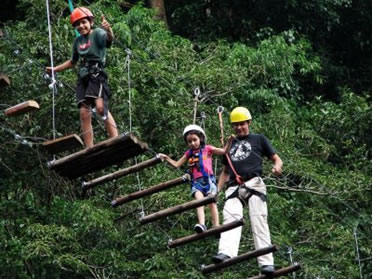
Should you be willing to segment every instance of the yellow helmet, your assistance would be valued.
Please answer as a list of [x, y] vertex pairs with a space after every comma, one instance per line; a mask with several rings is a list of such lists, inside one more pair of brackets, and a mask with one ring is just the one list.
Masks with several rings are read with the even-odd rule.
[[244, 107], [235, 107], [230, 114], [230, 119], [231, 123], [241, 122], [244, 121], [248, 121], [252, 119], [251, 115], [249, 111], [249, 110]]

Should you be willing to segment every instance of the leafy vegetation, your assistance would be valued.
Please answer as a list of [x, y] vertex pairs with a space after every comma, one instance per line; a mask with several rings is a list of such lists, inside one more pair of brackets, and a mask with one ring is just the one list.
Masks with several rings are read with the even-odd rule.
[[[261, 12], [271, 18], [272, 29], [260, 22], [240, 20], [252, 28], [250, 33], [235, 34], [232, 39], [222, 35], [227, 22], [215, 26], [213, 19], [197, 26], [196, 1], [174, 10], [170, 32], [161, 22], [154, 20], [154, 12], [138, 5], [125, 14], [115, 1], [92, 1], [89, 7], [98, 18], [103, 13], [112, 24], [117, 40], [109, 51], [107, 69], [113, 94], [110, 107], [122, 132], [131, 130], [149, 144], [153, 151], [166, 153], [178, 158], [186, 148], [181, 136], [183, 128], [193, 121], [194, 89], [199, 86], [201, 94], [196, 121], [206, 128], [209, 143], [219, 146], [220, 131], [216, 110], [218, 105], [225, 107], [224, 130], [227, 135], [231, 132], [227, 113], [237, 105], [248, 106], [254, 119], [252, 132], [267, 134], [284, 162], [284, 175], [278, 179], [270, 175], [271, 165], [267, 162], [264, 167], [264, 178], [269, 190], [269, 220], [273, 242], [281, 247], [275, 255], [276, 267], [290, 265], [289, 247], [293, 250], [292, 259], [302, 264], [302, 270], [296, 274], [297, 278], [360, 278], [355, 236], [358, 243], [360, 260], [371, 258], [371, 191], [371, 92], [365, 81], [336, 80], [335, 99], [321, 89], [334, 77], [331, 69], [353, 73], [356, 69], [347, 63], [336, 68], [330, 56], [316, 48], [323, 45], [314, 28], [324, 25], [333, 29], [350, 14], [361, 13], [363, 23], [368, 15], [349, 1], [321, 1], [317, 2], [287, 1], [282, 16], [289, 18], [282, 26], [280, 18], [273, 18], [276, 9], [262, 7]], [[174, 170], [162, 164], [133, 175], [96, 187], [83, 198], [81, 192], [81, 179], [72, 181], [63, 179], [49, 170], [45, 164], [53, 158], [45, 152], [40, 144], [47, 138], [52, 138], [53, 93], [48, 86], [51, 82], [43, 77], [44, 67], [50, 64], [48, 33], [44, 0], [20, 0], [17, 7], [25, 16], [16, 21], [7, 21], [4, 26], [5, 36], [0, 39], [0, 69], [11, 78], [11, 87], [1, 88], [3, 108], [30, 99], [36, 100], [41, 106], [39, 111], [13, 118], [0, 114], [0, 182], [1, 236], [0, 277], [5, 278], [204, 278], [200, 271], [200, 264], [210, 264], [210, 256], [217, 252], [217, 239], [206, 239], [175, 249], [167, 249], [167, 241], [191, 234], [196, 218], [194, 210], [147, 225], [140, 226], [138, 220], [143, 210], [148, 214], [191, 200], [188, 187], [183, 185], [113, 209], [109, 205], [113, 199], [182, 175], [182, 170]], [[79, 132], [78, 112], [75, 102], [75, 71], [66, 71], [57, 75], [59, 87], [54, 99], [57, 136]], [[74, 33], [69, 23], [66, 1], [56, 0], [51, 4], [52, 38], [55, 65], [70, 57]], [[254, 260], [208, 275], [212, 278], [246, 278], [259, 273]], [[241, 242], [240, 253], [254, 249], [248, 219]], [[84, 180], [100, 176], [134, 164], [134, 159], [88, 176]], [[106, 139], [102, 121], [94, 119], [96, 142]], [[371, 261], [362, 261], [362, 277], [371, 278]], [[150, 152], [136, 159], [140, 162], [155, 155]], [[127, 48], [132, 52], [130, 64], [126, 64]], [[220, 194], [219, 209], [223, 207], [223, 194]], [[222, 164], [216, 159], [218, 174]], [[250, 41], [240, 40], [247, 35]], [[89, 5], [84, 1], [75, 4]], [[319, 15], [313, 19], [307, 15]]]

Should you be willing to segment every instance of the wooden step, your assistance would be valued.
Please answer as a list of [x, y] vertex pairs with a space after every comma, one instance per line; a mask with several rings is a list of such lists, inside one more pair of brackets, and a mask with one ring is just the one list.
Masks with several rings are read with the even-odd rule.
[[4, 74], [0, 73], [0, 87], [3, 87], [10, 86], [10, 79]]
[[249, 278], [250, 279], [270, 279], [288, 274], [292, 272], [294, 272], [300, 269], [301, 269], [301, 265], [297, 263], [294, 264], [294, 265], [283, 268], [276, 270], [275, 271], [275, 272], [269, 275], [265, 275], [263, 274]]
[[173, 248], [195, 241], [214, 235], [227, 231], [240, 226], [244, 225], [244, 223], [243, 219], [240, 219], [227, 224], [216, 227], [211, 228], [201, 233], [197, 233], [192, 235], [180, 238], [175, 240], [171, 240], [167, 243], [169, 248]]
[[119, 178], [133, 173], [138, 172], [144, 169], [152, 166], [157, 164], [161, 162], [161, 159], [158, 157], [156, 157], [137, 164], [133, 166], [124, 169], [99, 177], [87, 182], [83, 182], [82, 186], [84, 190], [87, 190], [94, 187], [94, 186], [105, 183], [109, 181], [114, 180]]
[[185, 174], [184, 176], [165, 182], [161, 183], [157, 185], [137, 192], [135, 192], [124, 197], [118, 198], [113, 201], [112, 202], [112, 206], [115, 207], [134, 200], [150, 195], [160, 191], [165, 190], [170, 188], [184, 183], [190, 181], [190, 176], [189, 174]]
[[33, 111], [39, 109], [39, 105], [36, 101], [32, 100], [29, 100], [11, 107], [5, 110], [5, 115], [10, 117], [11, 116], [16, 116]]
[[155, 213], [151, 214], [140, 219], [140, 224], [144, 224], [149, 223], [155, 221], [164, 217], [166, 217], [192, 209], [205, 205], [212, 203], [217, 201], [217, 196], [213, 195], [210, 195], [202, 199], [190, 201], [180, 205], [177, 205], [173, 207], [165, 209]]
[[141, 141], [131, 133], [127, 134], [122, 134], [116, 137], [108, 139], [93, 146], [67, 156], [60, 159], [48, 162], [48, 167], [62, 176], [73, 179], [104, 168], [123, 162], [123, 161], [136, 156], [144, 152], [148, 149], [148, 145], [144, 142]]
[[54, 154], [73, 149], [74, 148], [81, 147], [85, 146], [81, 138], [76, 134], [72, 134], [66, 136], [44, 142], [42, 145], [49, 153]]
[[277, 246], [273, 245], [271, 246], [252, 251], [246, 253], [233, 258], [230, 258], [225, 260], [220, 263], [216, 264], [212, 264], [207, 266], [202, 265], [201, 269], [203, 274], [212, 272], [232, 265], [260, 256], [276, 251], [278, 249]]

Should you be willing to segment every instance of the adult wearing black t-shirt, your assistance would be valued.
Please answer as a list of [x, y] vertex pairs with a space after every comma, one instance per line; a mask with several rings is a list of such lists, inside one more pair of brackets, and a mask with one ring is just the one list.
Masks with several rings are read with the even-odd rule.
[[[229, 184], [225, 193], [227, 199], [224, 206], [224, 224], [230, 223], [243, 217], [243, 205], [248, 205], [253, 237], [256, 250], [271, 245], [270, 235], [267, 218], [266, 187], [261, 177], [262, 171], [262, 159], [264, 155], [273, 162], [272, 172], [276, 175], [281, 175], [283, 162], [276, 153], [269, 140], [263, 135], [250, 133], [249, 128], [252, 120], [250, 112], [245, 107], [237, 107], [231, 112], [230, 117], [233, 128], [236, 134], [236, 138], [232, 143], [229, 153], [230, 160], [234, 170], [231, 167], [226, 158], [225, 158], [223, 170], [220, 175], [218, 185], [219, 192], [227, 182]], [[229, 258], [237, 256], [240, 242], [242, 226], [222, 233], [219, 243], [219, 253], [213, 257], [213, 262], [218, 263]], [[272, 253], [257, 257], [258, 263], [262, 273], [267, 274], [273, 273], [274, 269], [274, 263]], [[239, 189], [235, 172], [241, 177], [241, 180], [245, 182], [245, 187]]]

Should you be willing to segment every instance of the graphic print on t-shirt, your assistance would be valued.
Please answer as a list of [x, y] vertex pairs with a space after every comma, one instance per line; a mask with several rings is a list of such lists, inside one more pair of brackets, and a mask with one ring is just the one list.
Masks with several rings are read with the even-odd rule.
[[86, 50], [91, 46], [91, 42], [89, 39], [87, 43], [84, 43], [79, 45], [79, 49], [82, 51]]
[[238, 141], [234, 143], [233, 143], [232, 147], [230, 151], [230, 154], [232, 161], [240, 161], [246, 159], [250, 154], [252, 149], [251, 145], [248, 141], [244, 140], [240, 141]]

